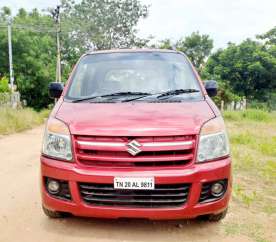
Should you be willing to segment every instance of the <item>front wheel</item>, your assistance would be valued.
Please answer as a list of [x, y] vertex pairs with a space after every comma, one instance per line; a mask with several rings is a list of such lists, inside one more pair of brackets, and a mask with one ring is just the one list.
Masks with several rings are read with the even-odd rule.
[[218, 214], [212, 214], [208, 215], [208, 220], [211, 222], [217, 222], [225, 218], [225, 217], [227, 213], [227, 209], [224, 210], [224, 211]]
[[54, 211], [48, 209], [43, 206], [42, 207], [42, 208], [46, 216], [48, 216], [50, 218], [62, 218], [66, 217], [66, 214], [62, 212]]

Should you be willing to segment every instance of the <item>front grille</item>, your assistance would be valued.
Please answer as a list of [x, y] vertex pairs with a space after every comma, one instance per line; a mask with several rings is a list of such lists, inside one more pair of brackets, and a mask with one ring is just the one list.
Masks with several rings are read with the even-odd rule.
[[[166, 166], [182, 166], [192, 161], [194, 157], [195, 141], [195, 136], [188, 135], [186, 136], [153, 137], [110, 137], [88, 136], [74, 136], [74, 141], [75, 151], [78, 162], [90, 166], [115, 167], [143, 167]], [[140, 153], [134, 156], [128, 152], [128, 143], [134, 140], [139, 143]]]
[[175, 207], [180, 206], [186, 203], [189, 194], [190, 184], [156, 184], [154, 190], [120, 190], [114, 189], [113, 184], [84, 183], [79, 183], [79, 188], [80, 194], [84, 202], [91, 205], [100, 206], [116, 206], [139, 207]]

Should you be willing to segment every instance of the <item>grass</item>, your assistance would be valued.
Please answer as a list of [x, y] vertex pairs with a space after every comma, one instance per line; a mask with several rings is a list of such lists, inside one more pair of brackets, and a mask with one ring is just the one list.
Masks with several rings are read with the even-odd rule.
[[251, 121], [266, 122], [270, 122], [274, 120], [272, 119], [276, 117], [276, 114], [273, 115], [267, 112], [268, 111], [253, 109], [249, 109], [245, 111], [225, 111], [224, 113], [224, 117], [226, 120], [233, 121], [237, 121], [246, 120]]
[[[247, 172], [247, 176], [251, 174], [260, 176], [263, 180], [268, 180], [274, 183], [276, 182], [276, 114], [257, 110], [250, 110], [242, 112], [226, 112], [225, 118], [231, 144], [234, 167], [237, 171]], [[263, 117], [258, 121], [255, 120], [258, 113]]]
[[[233, 165], [233, 184], [232, 205], [247, 217], [227, 222], [224, 225], [224, 232], [228, 235], [235, 235], [240, 234], [249, 237], [258, 242], [272, 241], [264, 221], [268, 220], [275, 221], [276, 213], [276, 121], [276, 112], [269, 113], [261, 110], [247, 110], [245, 111], [228, 111], [224, 112], [224, 116], [230, 140]], [[272, 226], [276, 227], [276, 222]]]
[[269, 240], [265, 239], [264, 236], [263, 229], [263, 225], [257, 224], [251, 224], [235, 223], [231, 223], [227, 226], [225, 227], [225, 231], [227, 235], [237, 235], [241, 234], [249, 237], [253, 239], [257, 242], [269, 242]]
[[34, 110], [29, 108], [19, 109], [6, 108], [0, 107], [0, 135], [5, 135], [21, 131], [32, 128], [41, 124], [44, 122], [45, 118], [47, 118], [49, 114], [49, 110], [43, 110], [39, 112], [34, 111]]

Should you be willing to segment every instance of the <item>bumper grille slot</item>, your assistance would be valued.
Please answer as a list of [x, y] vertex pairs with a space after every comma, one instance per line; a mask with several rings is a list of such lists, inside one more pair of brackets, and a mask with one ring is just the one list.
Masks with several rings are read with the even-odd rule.
[[164, 184], [156, 184], [156, 188], [153, 190], [118, 190], [113, 188], [113, 184], [82, 183], [79, 183], [79, 190], [82, 198], [84, 202], [91, 205], [100, 206], [116, 206], [139, 207], [173, 207], [180, 206], [186, 203], [189, 194], [190, 184]]
[[199, 202], [202, 202], [206, 200], [210, 197], [211, 197], [210, 191], [211, 187], [212, 184], [210, 183], [205, 183], [207, 184], [202, 184], [202, 188], [200, 196]]

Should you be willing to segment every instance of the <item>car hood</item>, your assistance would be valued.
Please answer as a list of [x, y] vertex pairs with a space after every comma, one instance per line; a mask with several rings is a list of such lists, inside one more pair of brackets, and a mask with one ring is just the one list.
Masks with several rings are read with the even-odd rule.
[[65, 122], [69, 126], [71, 134], [80, 135], [109, 136], [160, 136], [175, 135], [198, 134], [203, 123], [215, 116], [212, 110], [206, 101], [197, 101], [199, 102], [167, 103], [76, 103], [62, 102], [55, 117]]

